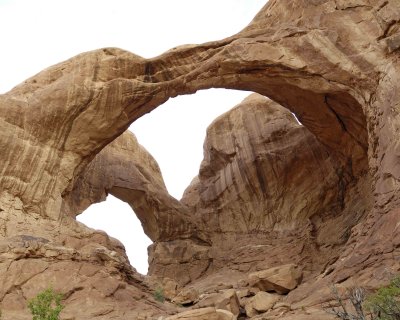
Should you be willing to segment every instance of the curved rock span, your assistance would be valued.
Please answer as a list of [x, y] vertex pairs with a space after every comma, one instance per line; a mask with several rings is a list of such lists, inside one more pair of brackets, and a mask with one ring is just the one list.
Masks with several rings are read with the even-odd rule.
[[[249, 25], [237, 34], [224, 40], [175, 48], [154, 59], [145, 59], [117, 48], [107, 48], [81, 54], [45, 70], [0, 97], [0, 144], [1, 148], [0, 203], [0, 265], [2, 281], [0, 300], [5, 319], [28, 319], [24, 304], [47, 279], [51, 278], [55, 286], [66, 294], [65, 316], [89, 319], [163, 316], [183, 310], [172, 304], [158, 304], [150, 295], [158, 283], [170, 289], [171, 299], [188, 291], [197, 293], [185, 308], [201, 306], [215, 317], [231, 317], [232, 311], [216, 312], [226, 303], [201, 303], [203, 295], [235, 288], [241, 311], [246, 310], [254, 316], [265, 313], [289, 319], [311, 316], [322, 319], [317, 306], [329, 297], [327, 286], [333, 282], [346, 286], [354, 281], [373, 288], [386, 281], [386, 274], [399, 271], [399, 147], [399, 89], [400, 7], [395, 0], [343, 0], [285, 1], [270, 0]], [[257, 92], [210, 125], [204, 147], [204, 159], [198, 174], [179, 201], [168, 195], [156, 162], [126, 130], [132, 122], [172, 97], [213, 87], [237, 89]], [[150, 249], [150, 277], [142, 278], [130, 267], [121, 244], [102, 233], [88, 229], [75, 221], [75, 217], [91, 204], [103, 200], [108, 192], [128, 202], [141, 220], [144, 230], [154, 242]], [[280, 298], [258, 294], [248, 280], [248, 274], [289, 264], [296, 265], [302, 271], [302, 283], [288, 293], [283, 306]], [[71, 280], [65, 281], [65, 269], [71, 274]], [[90, 297], [84, 304], [79, 297]], [[301, 126], [288, 109], [301, 121]]]

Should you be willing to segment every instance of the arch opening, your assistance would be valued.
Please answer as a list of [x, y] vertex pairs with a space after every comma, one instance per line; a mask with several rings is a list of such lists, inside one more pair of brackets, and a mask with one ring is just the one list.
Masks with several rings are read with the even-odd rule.
[[211, 88], [187, 95], [182, 95], [172, 98], [157, 108], [133, 122], [129, 129], [137, 136], [138, 140], [150, 153], [156, 160], [161, 170], [164, 181], [170, 195], [180, 200], [184, 191], [198, 173], [203, 156], [203, 145], [206, 135], [207, 128], [213, 121], [239, 104], [253, 92], [218, 88]]
[[[274, 94], [265, 88], [257, 91], [264, 93], [263, 99], [259, 97], [247, 102], [250, 113], [242, 112], [235, 116], [229, 111], [215, 120], [204, 145], [204, 156], [198, 176], [187, 189], [180, 203], [192, 209], [191, 214], [200, 221], [199, 226], [210, 234], [212, 246], [220, 246], [221, 252], [236, 252], [236, 247], [228, 248], [223, 242], [231, 236], [248, 243], [256, 242], [262, 246], [270, 240], [268, 234], [279, 239], [286, 232], [292, 232], [293, 239], [305, 233], [310, 235], [313, 248], [307, 248], [316, 261], [305, 262], [322, 268], [348, 239], [350, 230], [368, 211], [370, 204], [367, 152], [366, 121], [360, 104], [346, 92], [322, 94], [296, 88], [290, 88], [295, 93], [292, 98]], [[193, 256], [201, 256], [206, 249], [196, 247], [196, 242], [187, 242], [176, 234], [173, 248], [166, 239], [160, 238], [151, 250], [152, 257], [151, 273], [178, 279], [177, 273], [187, 273], [186, 267], [171, 260], [170, 265], [158, 264], [158, 258], [166, 259], [166, 252], [191, 251], [195, 247], [198, 251]], [[228, 258], [221, 253], [221, 258], [227, 266], [241, 264], [234, 258]], [[264, 119], [259, 109], [268, 110], [269, 106], [274, 111]], [[240, 144], [233, 142], [239, 139], [239, 131], [249, 136]], [[329, 104], [320, 114], [314, 114], [327, 100]], [[213, 270], [205, 257], [203, 270]], [[281, 104], [265, 98], [269, 95]], [[217, 257], [213, 262], [217, 269], [219, 261]], [[365, 199], [354, 195], [365, 194]], [[262, 139], [255, 143], [251, 138]], [[245, 159], [245, 154], [253, 154]], [[290, 241], [283, 237], [282, 242]], [[273, 120], [276, 114], [278, 121]], [[166, 112], [174, 106], [170, 105]]]
[[[193, 257], [202, 257], [211, 246], [221, 245], [218, 233], [237, 234], [245, 237], [250, 234], [264, 235], [269, 230], [276, 232], [305, 228], [310, 224], [317, 246], [339, 248], [348, 238], [349, 233], [344, 229], [355, 225], [365, 213], [368, 204], [362, 199], [351, 202], [354, 195], [368, 183], [361, 179], [367, 168], [355, 166], [359, 171], [353, 171], [353, 159], [359, 159], [363, 165], [367, 163], [366, 153], [361, 153], [348, 142], [355, 139], [363, 145], [365, 137], [362, 133], [366, 130], [361, 107], [352, 97], [345, 93], [320, 94], [292, 87], [293, 98], [277, 95], [271, 89], [258, 90], [264, 97], [249, 100], [250, 113], [243, 112], [234, 121], [226, 121], [228, 126], [215, 130], [229, 142], [218, 145], [212, 144], [220, 138], [213, 138], [211, 143], [204, 142], [204, 154], [202, 165], [194, 164], [196, 172], [200, 169], [199, 175], [190, 185], [186, 182], [196, 175], [185, 176], [187, 190], [180, 201], [170, 196], [165, 186], [158, 163], [138, 142], [132, 133], [127, 131], [101, 151], [89, 165], [83, 176], [79, 178], [72, 199], [80, 197], [87, 192], [85, 184], [93, 184], [98, 195], [88, 193], [93, 204], [109, 193], [130, 205], [142, 223], [144, 231], [154, 242], [150, 250], [150, 274], [176, 278], [176, 273], [188, 273], [191, 267], [186, 261], [182, 266], [175, 261], [188, 258], [168, 256], [167, 252], [185, 252], [194, 248]], [[166, 128], [145, 121], [143, 127], [158, 129], [150, 132], [156, 138], [169, 130], [177, 129], [178, 122], [183, 122], [180, 110], [176, 107], [177, 116], [168, 113], [181, 98], [177, 98], [158, 108], [144, 119], [152, 119], [161, 109], [160, 121], [166, 123]], [[259, 134], [262, 140], [259, 147], [249, 138], [247, 142], [237, 145], [235, 150], [230, 150], [231, 131], [238, 122], [244, 122], [237, 129], [247, 131], [250, 137]], [[176, 138], [160, 143], [164, 150], [177, 157], [177, 152], [171, 152], [167, 143], [175, 143]], [[314, 113], [327, 99], [330, 107], [319, 115]], [[231, 112], [208, 119], [207, 124], [219, 122]], [[323, 265], [332, 252], [328, 250], [320, 256], [319, 265]], [[200, 271], [211, 270], [208, 258], [203, 259]], [[194, 100], [208, 91], [204, 90], [192, 96], [184, 96], [183, 100]], [[243, 159], [240, 154], [241, 150], [252, 153], [253, 158]], [[215, 101], [192, 107], [204, 111], [204, 105], [213, 105]], [[181, 169], [181, 165], [175, 163], [172, 170], [173, 174]], [[221, 92], [222, 96], [231, 95], [233, 91], [211, 90]], [[226, 108], [231, 109], [241, 101], [237, 99]], [[342, 130], [346, 140], [334, 135]], [[161, 259], [171, 259], [171, 263], [162, 264]], [[226, 189], [233, 197], [229, 198], [223, 195]], [[355, 112], [356, 118], [351, 118], [347, 112]], [[186, 131], [178, 129], [178, 135], [185, 135]], [[304, 208], [295, 208], [303, 200]], [[140, 141], [147, 148], [147, 142], [140, 137]], [[239, 91], [241, 98], [249, 93]], [[271, 96], [279, 105], [264, 96]], [[264, 120], [262, 110], [266, 111], [267, 116]], [[180, 151], [189, 152], [186, 148], [180, 147]], [[272, 150], [260, 148], [264, 144]], [[279, 121], [274, 121], [275, 111]], [[247, 199], [241, 205], [239, 199]], [[300, 118], [302, 125], [297, 121], [296, 116]], [[274, 111], [269, 115], [268, 107]], [[240, 137], [236, 132], [234, 140]], [[236, 181], [229, 184], [229, 178]], [[200, 144], [192, 147], [200, 149]], [[261, 244], [266, 240], [259, 238]], [[185, 103], [183, 108], [190, 109]], [[168, 248], [171, 243], [176, 247]], [[307, 192], [312, 188], [311, 196]], [[279, 119], [286, 119], [281, 124]], [[189, 124], [190, 130], [195, 126]], [[157, 153], [156, 160], [161, 159]], [[224, 186], [222, 180], [228, 181]]]
[[151, 239], [147, 237], [139, 220], [128, 204], [111, 195], [110, 194], [104, 202], [93, 204], [83, 212], [77, 216], [77, 220], [83, 223], [87, 226], [93, 229], [105, 231], [110, 236], [120, 241], [125, 246], [126, 254], [131, 264], [140, 274], [147, 274], [148, 268], [148, 256], [147, 249], [152, 243]]

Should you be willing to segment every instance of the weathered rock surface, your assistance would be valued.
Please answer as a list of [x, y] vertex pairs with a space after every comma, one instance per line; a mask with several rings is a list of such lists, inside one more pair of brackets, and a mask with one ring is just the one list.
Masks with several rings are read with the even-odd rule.
[[204, 275], [213, 263], [213, 259], [210, 253], [210, 245], [207, 243], [197, 241], [193, 241], [189, 239], [177, 239], [177, 240], [165, 242], [158, 242], [152, 245], [148, 248], [149, 258], [149, 274], [163, 278], [165, 277], [174, 279], [181, 285], [185, 285], [199, 278]]
[[240, 312], [240, 304], [235, 289], [228, 289], [226, 290], [222, 290], [218, 292], [209, 294], [205, 294], [199, 297], [199, 300], [196, 306], [201, 307], [199, 308], [212, 306], [218, 309], [226, 310], [237, 316], [238, 316]]
[[72, 190], [63, 194], [63, 215], [75, 216], [83, 212], [92, 203], [104, 201], [107, 195], [111, 194], [128, 203], [132, 208], [140, 220], [145, 232], [153, 241], [162, 240], [177, 239], [176, 235], [180, 234], [178, 238], [188, 238], [192, 235], [201, 236], [201, 232], [196, 232], [197, 224], [193, 221], [188, 208], [169, 195], [164, 183], [158, 164], [154, 159], [138, 142], [133, 133], [126, 131], [112, 142], [98, 154], [87, 167], [82, 175], [77, 178]]
[[249, 285], [254, 286], [258, 288], [262, 291], [271, 292], [275, 292], [279, 294], [286, 294], [297, 287], [300, 283], [302, 279], [302, 272], [298, 268], [298, 267], [292, 264], [287, 265], [281, 266], [249, 274]]
[[242, 271], [255, 271], [282, 264], [295, 262], [306, 266], [308, 270], [324, 265], [335, 255], [331, 249], [347, 240], [346, 230], [357, 222], [366, 211], [369, 202], [359, 197], [356, 202], [344, 192], [363, 187], [365, 178], [350, 183], [345, 181], [342, 169], [330, 156], [327, 150], [304, 126], [300, 125], [289, 111], [268, 99], [254, 93], [237, 106], [217, 119], [209, 126], [204, 147], [205, 158], [202, 163], [199, 175], [186, 190], [180, 202], [191, 208], [200, 229], [204, 230], [211, 243], [194, 243], [190, 239], [155, 243], [150, 250], [150, 273], [177, 279], [182, 285], [208, 273], [227, 268]]
[[212, 232], [219, 233], [229, 233], [266, 232], [284, 229], [290, 229], [318, 213], [337, 210], [341, 200], [337, 185], [341, 184], [340, 167], [336, 167], [327, 151], [305, 127], [299, 124], [288, 110], [257, 94], [253, 94], [235, 108], [222, 115], [209, 126], [204, 146], [204, 156], [198, 178], [194, 180], [183, 196], [182, 203], [196, 207], [195, 213]]
[[[79, 312], [79, 319], [109, 319], [113, 317], [124, 318], [143, 319], [165, 313], [173, 309], [165, 305], [157, 304], [150, 293], [150, 288], [146, 287], [143, 280], [130, 265], [123, 253], [123, 246], [115, 240], [110, 239], [104, 234], [87, 230], [85, 235], [83, 226], [75, 226], [80, 232], [74, 236], [71, 231], [72, 227], [47, 225], [55, 228], [57, 232], [64, 233], [64, 243], [58, 243], [45, 238], [26, 235], [20, 235], [0, 240], [0, 295], [2, 315], [2, 319], [9, 320], [24, 320], [33, 319], [27, 307], [27, 300], [32, 298], [50, 286], [64, 295], [63, 303], [66, 307], [63, 311], [63, 319], [76, 319]], [[113, 246], [115, 251], [108, 249]]]
[[264, 313], [272, 308], [276, 302], [280, 299], [279, 295], [267, 293], [268, 292], [258, 292], [253, 298], [249, 299], [245, 306], [247, 316], [252, 317], [257, 315], [260, 313]]
[[233, 314], [228, 311], [224, 310], [216, 309], [212, 307], [207, 307], [209, 308], [204, 308], [188, 311], [183, 312], [173, 316], [165, 318], [165, 320], [201, 320], [236, 320], [236, 318]]
[[[73, 220], [76, 214], [109, 192], [127, 202], [136, 210], [145, 231], [155, 242], [151, 249], [150, 272], [153, 276], [169, 277], [181, 285], [195, 286], [201, 294], [221, 284], [214, 280], [222, 277], [224, 286], [235, 286], [250, 273], [291, 263], [302, 267], [304, 279], [301, 285], [289, 293], [286, 300], [293, 310], [272, 310], [257, 318], [275, 316], [280, 319], [323, 319], [317, 305], [329, 298], [326, 289], [332, 281], [345, 285], [357, 282], [373, 289], [387, 280], [387, 274], [399, 271], [400, 144], [398, 138], [400, 128], [399, 95], [400, 89], [399, 36], [400, 6], [397, 0], [343, 0], [287, 1], [270, 0], [250, 24], [238, 34], [224, 40], [175, 48], [156, 58], [144, 59], [121, 49], [107, 48], [81, 54], [45, 70], [0, 97], [0, 145], [1, 149], [0, 200], [0, 268], [3, 285], [0, 289], [0, 305], [5, 319], [26, 319], [25, 302], [49, 279], [54, 281], [54, 287], [66, 293], [66, 316], [72, 319], [119, 319], [152, 317], [178, 311], [176, 306], [157, 304], [151, 297], [151, 291], [129, 265], [121, 244], [106, 235], [86, 228]], [[180, 203], [168, 196], [153, 160], [126, 134], [117, 139], [135, 119], [152, 110], [171, 97], [212, 87], [220, 87], [254, 91], [273, 100], [296, 114], [303, 127], [283, 108], [259, 96], [252, 96], [240, 106], [216, 120], [209, 129], [205, 147], [205, 157], [199, 172]], [[208, 308], [188, 312], [204, 318], [231, 319], [233, 314]], [[64, 274], [72, 275], [67, 282]]]
[[179, 292], [172, 300], [173, 303], [184, 305], [190, 304], [190, 305], [195, 303], [199, 298], [199, 293], [197, 289], [193, 287], [189, 287]]

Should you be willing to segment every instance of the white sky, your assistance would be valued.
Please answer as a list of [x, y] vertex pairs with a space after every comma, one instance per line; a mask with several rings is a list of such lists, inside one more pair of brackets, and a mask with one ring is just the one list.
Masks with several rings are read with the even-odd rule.
[[[268, 0], [261, 0], [111, 0], [0, 0], [0, 33], [1, 37], [0, 70], [0, 93], [4, 93], [22, 81], [45, 68], [82, 52], [103, 47], [120, 47], [147, 58], [156, 56], [175, 46], [191, 43], [201, 43], [224, 38], [237, 32], [246, 26]], [[245, 92], [212, 89], [172, 99], [149, 114], [136, 121], [131, 127], [140, 142], [155, 158], [160, 166], [167, 186], [171, 194], [178, 199], [198, 171], [202, 156], [202, 148], [206, 128], [217, 116], [231, 108], [249, 94]], [[110, 196], [107, 201], [99, 204], [93, 205], [77, 219], [94, 228], [103, 230], [124, 243], [132, 265], [141, 273], [147, 273], [147, 247], [151, 242], [144, 234], [139, 222], [128, 205]]]

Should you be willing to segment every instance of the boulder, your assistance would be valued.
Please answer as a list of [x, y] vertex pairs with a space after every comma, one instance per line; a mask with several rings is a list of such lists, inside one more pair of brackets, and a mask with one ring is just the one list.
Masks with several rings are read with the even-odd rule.
[[212, 306], [218, 309], [221, 309], [229, 311], [234, 315], [238, 316], [240, 312], [240, 305], [238, 297], [236, 293], [236, 290], [231, 289], [220, 291], [216, 293], [206, 294], [200, 295], [199, 302], [195, 305], [201, 308], [204, 307], [208, 307]]
[[165, 320], [237, 320], [237, 317], [228, 311], [216, 309], [212, 307], [207, 307], [209, 308], [204, 308], [186, 311], [180, 313], [176, 315], [165, 318]]
[[260, 313], [262, 313], [266, 312], [274, 307], [275, 303], [281, 299], [280, 295], [275, 294], [271, 294], [266, 292], [258, 292], [255, 296], [251, 298], [246, 300], [245, 305], [246, 315], [252, 317]]
[[272, 294], [265, 292], [259, 292], [251, 299], [251, 303], [254, 309], [259, 312], [265, 312], [269, 310], [274, 306], [276, 302], [280, 300], [281, 298], [280, 296], [276, 294]]
[[253, 273], [249, 274], [249, 284], [258, 288], [263, 291], [272, 292], [270, 291], [276, 292], [279, 294], [286, 294], [297, 287], [300, 283], [302, 279], [302, 273], [296, 265], [292, 264], [288, 264], [286, 265], [280, 266], [268, 269]]
[[179, 292], [178, 295], [173, 298], [172, 301], [174, 303], [182, 305], [190, 305], [195, 303], [199, 298], [199, 294], [198, 290], [193, 287], [189, 287]]

